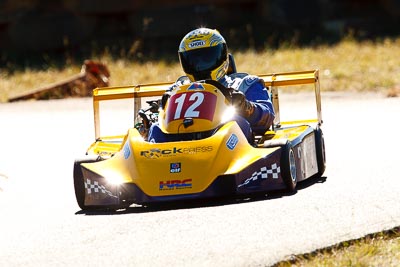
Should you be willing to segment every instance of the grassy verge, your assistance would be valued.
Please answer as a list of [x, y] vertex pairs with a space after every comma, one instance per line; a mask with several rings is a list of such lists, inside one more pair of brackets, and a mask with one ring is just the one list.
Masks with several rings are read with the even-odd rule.
[[287, 267], [291, 266], [304, 267], [335, 266], [341, 267], [344, 266], [357, 266], [361, 267], [372, 266], [384, 266], [391, 267], [400, 266], [400, 228], [398, 227], [391, 230], [369, 235], [361, 239], [343, 242], [330, 248], [325, 248], [308, 254], [293, 256], [291, 259], [277, 263], [273, 267]]
[[[262, 51], [232, 51], [235, 57], [238, 70], [254, 74], [258, 74], [315, 69], [321, 69], [321, 91], [330, 91], [382, 92], [390, 96], [400, 96], [400, 57], [396, 56], [400, 54], [400, 38], [358, 42], [350, 37], [334, 45], [323, 45], [315, 47], [293, 47], [289, 45], [283, 45], [278, 49], [266, 49]], [[103, 61], [111, 71], [111, 85], [129, 85], [141, 83], [172, 81], [183, 74], [177, 59], [173, 62], [155, 61], [140, 62], [126, 59], [116, 59], [106, 53], [91, 59]], [[79, 72], [82, 62], [73, 62], [73, 59], [68, 59], [64, 69], [53, 67], [50, 63], [48, 68], [41, 70], [25, 69], [11, 72], [5, 68], [0, 68], [0, 100], [5, 101], [9, 95], [26, 91], [59, 81]]]

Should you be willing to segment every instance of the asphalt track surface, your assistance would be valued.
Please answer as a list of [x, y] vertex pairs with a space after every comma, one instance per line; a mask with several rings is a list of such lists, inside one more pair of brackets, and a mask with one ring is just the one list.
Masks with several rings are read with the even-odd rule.
[[[389, 98], [379, 95], [324, 93], [322, 99], [325, 137], [327, 154], [327, 170], [322, 178], [300, 184], [297, 192], [291, 195], [277, 194], [252, 199], [203, 202], [152, 209], [134, 207], [114, 213], [106, 212], [83, 213], [75, 202], [72, 178], [73, 159], [82, 155], [94, 138], [91, 99], [75, 99], [51, 101], [34, 101], [0, 104], [0, 265], [6, 266], [269, 266], [294, 254], [306, 253], [344, 241], [400, 226], [399, 131], [400, 98]], [[289, 114], [303, 114], [310, 94], [286, 96]]]

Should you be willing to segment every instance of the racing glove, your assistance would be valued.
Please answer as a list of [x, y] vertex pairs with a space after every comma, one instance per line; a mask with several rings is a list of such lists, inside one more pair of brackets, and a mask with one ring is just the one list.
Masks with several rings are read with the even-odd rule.
[[237, 110], [240, 115], [246, 118], [248, 118], [254, 113], [255, 107], [254, 103], [246, 99], [244, 93], [238, 90], [233, 90], [231, 94], [232, 100], [232, 104]]
[[186, 76], [181, 76], [175, 83], [168, 87], [168, 88], [164, 94], [163, 94], [160, 103], [161, 101], [161, 107], [164, 111], [167, 102], [171, 95], [171, 93], [174, 89], [183, 84], [184, 81]]

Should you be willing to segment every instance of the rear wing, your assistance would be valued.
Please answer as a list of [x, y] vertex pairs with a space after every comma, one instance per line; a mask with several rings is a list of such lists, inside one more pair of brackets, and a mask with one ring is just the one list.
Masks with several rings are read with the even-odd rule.
[[320, 93], [319, 72], [318, 70], [313, 70], [309, 71], [291, 72], [286, 73], [282, 73], [263, 75], [257, 75], [264, 80], [266, 86], [270, 87], [275, 114], [274, 125], [279, 126], [281, 122], [280, 120], [279, 97], [279, 92], [278, 88], [280, 87], [298, 85], [308, 85], [306, 84], [314, 85], [317, 114], [317, 118], [307, 121], [310, 122], [316, 122], [320, 125], [322, 124], [321, 99]]
[[[111, 87], [97, 88], [93, 90], [93, 104], [94, 116], [95, 138], [96, 140], [100, 138], [100, 101], [126, 99], [134, 99], [133, 106], [135, 117], [138, 113], [139, 109], [141, 109], [141, 101], [143, 97], [153, 97], [162, 96], [165, 92], [174, 82], [165, 82], [163, 83], [159, 83], [139, 85], [119, 87]], [[317, 110], [317, 119], [313, 120], [319, 124], [322, 124], [321, 110], [321, 102], [319, 80], [318, 75], [318, 70], [314, 70], [310, 71], [292, 72], [284, 73], [280, 73], [264, 75], [257, 75], [264, 80], [266, 86], [271, 88], [272, 100], [275, 111], [275, 116], [274, 125], [280, 125], [279, 98], [279, 92], [278, 87], [298, 85], [314, 84]]]
[[144, 97], [151, 97], [162, 96], [165, 92], [171, 85], [174, 82], [167, 82], [165, 83], [160, 83], [139, 85], [123, 87], [111, 87], [97, 88], [93, 90], [93, 103], [94, 117], [95, 137], [96, 141], [100, 136], [100, 102], [109, 100], [130, 99], [134, 99], [133, 106], [135, 117], [138, 113], [139, 109], [141, 109], [141, 99]]

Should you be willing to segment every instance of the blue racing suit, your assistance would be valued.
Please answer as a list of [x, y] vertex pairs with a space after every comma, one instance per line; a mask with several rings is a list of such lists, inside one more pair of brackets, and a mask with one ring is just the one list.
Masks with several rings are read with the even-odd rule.
[[272, 125], [275, 115], [270, 97], [267, 89], [264, 84], [262, 80], [256, 76], [243, 73], [235, 73], [225, 76], [220, 82], [226, 87], [235, 89], [244, 93], [247, 100], [251, 101], [255, 104], [255, 108], [253, 114], [248, 118], [246, 118], [254, 132], [258, 134], [262, 134], [264, 132]]
[[[253, 113], [247, 118], [237, 115], [233, 118], [238, 124], [250, 142], [253, 138], [253, 132], [256, 134], [261, 134], [267, 130], [272, 125], [275, 115], [270, 97], [268, 91], [265, 87], [264, 82], [256, 76], [243, 73], [232, 73], [234, 74], [227, 75], [218, 82], [222, 83], [225, 87], [236, 89], [244, 93], [247, 100], [253, 102], [255, 106]], [[173, 136], [163, 133], [157, 122], [150, 127], [148, 138], [148, 141], [158, 143], [162, 142], [175, 141]]]

